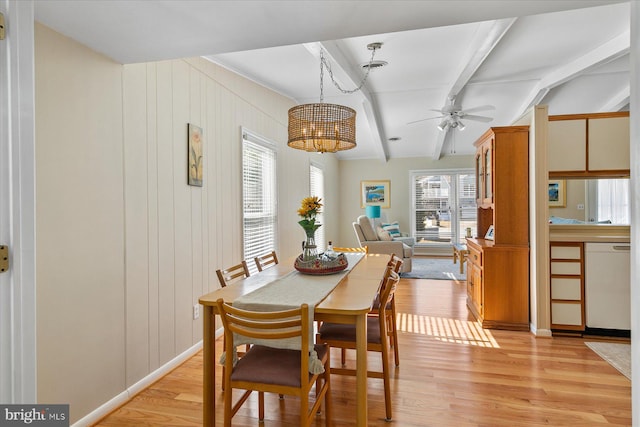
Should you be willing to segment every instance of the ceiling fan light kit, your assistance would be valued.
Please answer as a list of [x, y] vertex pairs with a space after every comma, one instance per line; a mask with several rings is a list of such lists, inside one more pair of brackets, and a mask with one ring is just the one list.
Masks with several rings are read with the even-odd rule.
[[365, 82], [374, 63], [374, 58], [376, 50], [381, 48], [382, 43], [372, 43], [366, 46], [372, 53], [364, 76], [358, 87], [352, 90], [343, 90], [335, 80], [330, 66], [325, 59], [322, 49], [320, 53], [320, 103], [298, 105], [288, 110], [288, 146], [294, 148], [310, 152], [329, 153], [355, 148], [356, 144], [356, 112], [352, 108], [336, 104], [328, 104], [323, 102], [323, 86], [324, 68], [326, 67], [335, 86], [343, 93], [353, 93], [361, 89]]
[[468, 114], [474, 112], [488, 110], [494, 110], [495, 107], [488, 105], [480, 106], [464, 110], [460, 105], [455, 103], [455, 98], [448, 98], [449, 104], [438, 110], [430, 110], [443, 114], [439, 116], [417, 120], [407, 124], [411, 124], [434, 119], [441, 119], [440, 123], [437, 126], [438, 130], [445, 132], [451, 129], [456, 129], [463, 131], [466, 127], [466, 126], [461, 119], [484, 122], [489, 122], [494, 119], [490, 117]]

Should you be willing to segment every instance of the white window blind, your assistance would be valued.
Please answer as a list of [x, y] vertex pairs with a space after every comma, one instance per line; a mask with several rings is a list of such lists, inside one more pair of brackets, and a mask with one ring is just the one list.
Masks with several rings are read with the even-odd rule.
[[[243, 132], [243, 230], [244, 260], [251, 260], [256, 256], [261, 255], [276, 249], [277, 200], [276, 193], [276, 153], [274, 148], [271, 144], [260, 141], [258, 138]], [[254, 271], [255, 265], [251, 261], [248, 266]]]
[[324, 191], [324, 173], [322, 167], [312, 163], [310, 166], [310, 196], [316, 196], [322, 199], [323, 207], [320, 214], [317, 217], [317, 222], [324, 225], [317, 229], [315, 236], [316, 245], [319, 252], [323, 251], [326, 246], [325, 233], [325, 215], [326, 203]]

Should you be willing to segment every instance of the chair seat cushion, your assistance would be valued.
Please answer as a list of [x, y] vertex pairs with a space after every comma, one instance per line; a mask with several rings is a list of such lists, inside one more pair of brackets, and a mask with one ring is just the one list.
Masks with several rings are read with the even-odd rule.
[[[355, 325], [330, 323], [323, 323], [319, 329], [320, 341], [339, 341], [356, 342], [356, 330]], [[367, 320], [367, 339], [368, 343], [377, 344], [381, 344], [381, 337], [378, 317], [369, 317]]]
[[[253, 345], [247, 353], [239, 359], [231, 375], [231, 381], [248, 381], [266, 384], [300, 387], [301, 383], [300, 378], [300, 367], [301, 359], [299, 350], [279, 349], [258, 345]], [[322, 361], [327, 357], [328, 350], [328, 346], [324, 345], [315, 345], [314, 347], [318, 355], [318, 359]]]

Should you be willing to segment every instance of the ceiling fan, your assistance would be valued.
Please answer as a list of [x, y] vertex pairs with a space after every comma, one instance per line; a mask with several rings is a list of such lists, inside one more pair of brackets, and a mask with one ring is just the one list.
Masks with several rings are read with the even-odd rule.
[[481, 111], [495, 110], [495, 107], [491, 105], [485, 105], [466, 109], [462, 109], [461, 105], [455, 103], [455, 99], [451, 98], [449, 100], [449, 104], [440, 109], [431, 109], [430, 111], [438, 112], [442, 115], [409, 122], [408, 124], [411, 124], [434, 119], [441, 119], [440, 123], [437, 126], [439, 130], [444, 131], [450, 129], [455, 129], [464, 130], [465, 126], [461, 119], [485, 122], [489, 122], [493, 120], [491, 117], [469, 114]]

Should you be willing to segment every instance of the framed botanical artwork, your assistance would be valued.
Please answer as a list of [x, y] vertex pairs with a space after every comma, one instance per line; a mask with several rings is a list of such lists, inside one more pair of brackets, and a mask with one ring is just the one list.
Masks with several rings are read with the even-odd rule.
[[196, 125], [188, 124], [188, 184], [194, 186], [203, 186], [203, 165], [204, 161], [203, 156], [203, 144], [202, 129]]
[[367, 206], [379, 206], [382, 208], [390, 208], [390, 180], [383, 180], [381, 181], [361, 181], [361, 207], [364, 208]]
[[566, 203], [565, 180], [549, 180], [548, 187], [548, 199], [549, 207], [565, 207]]

